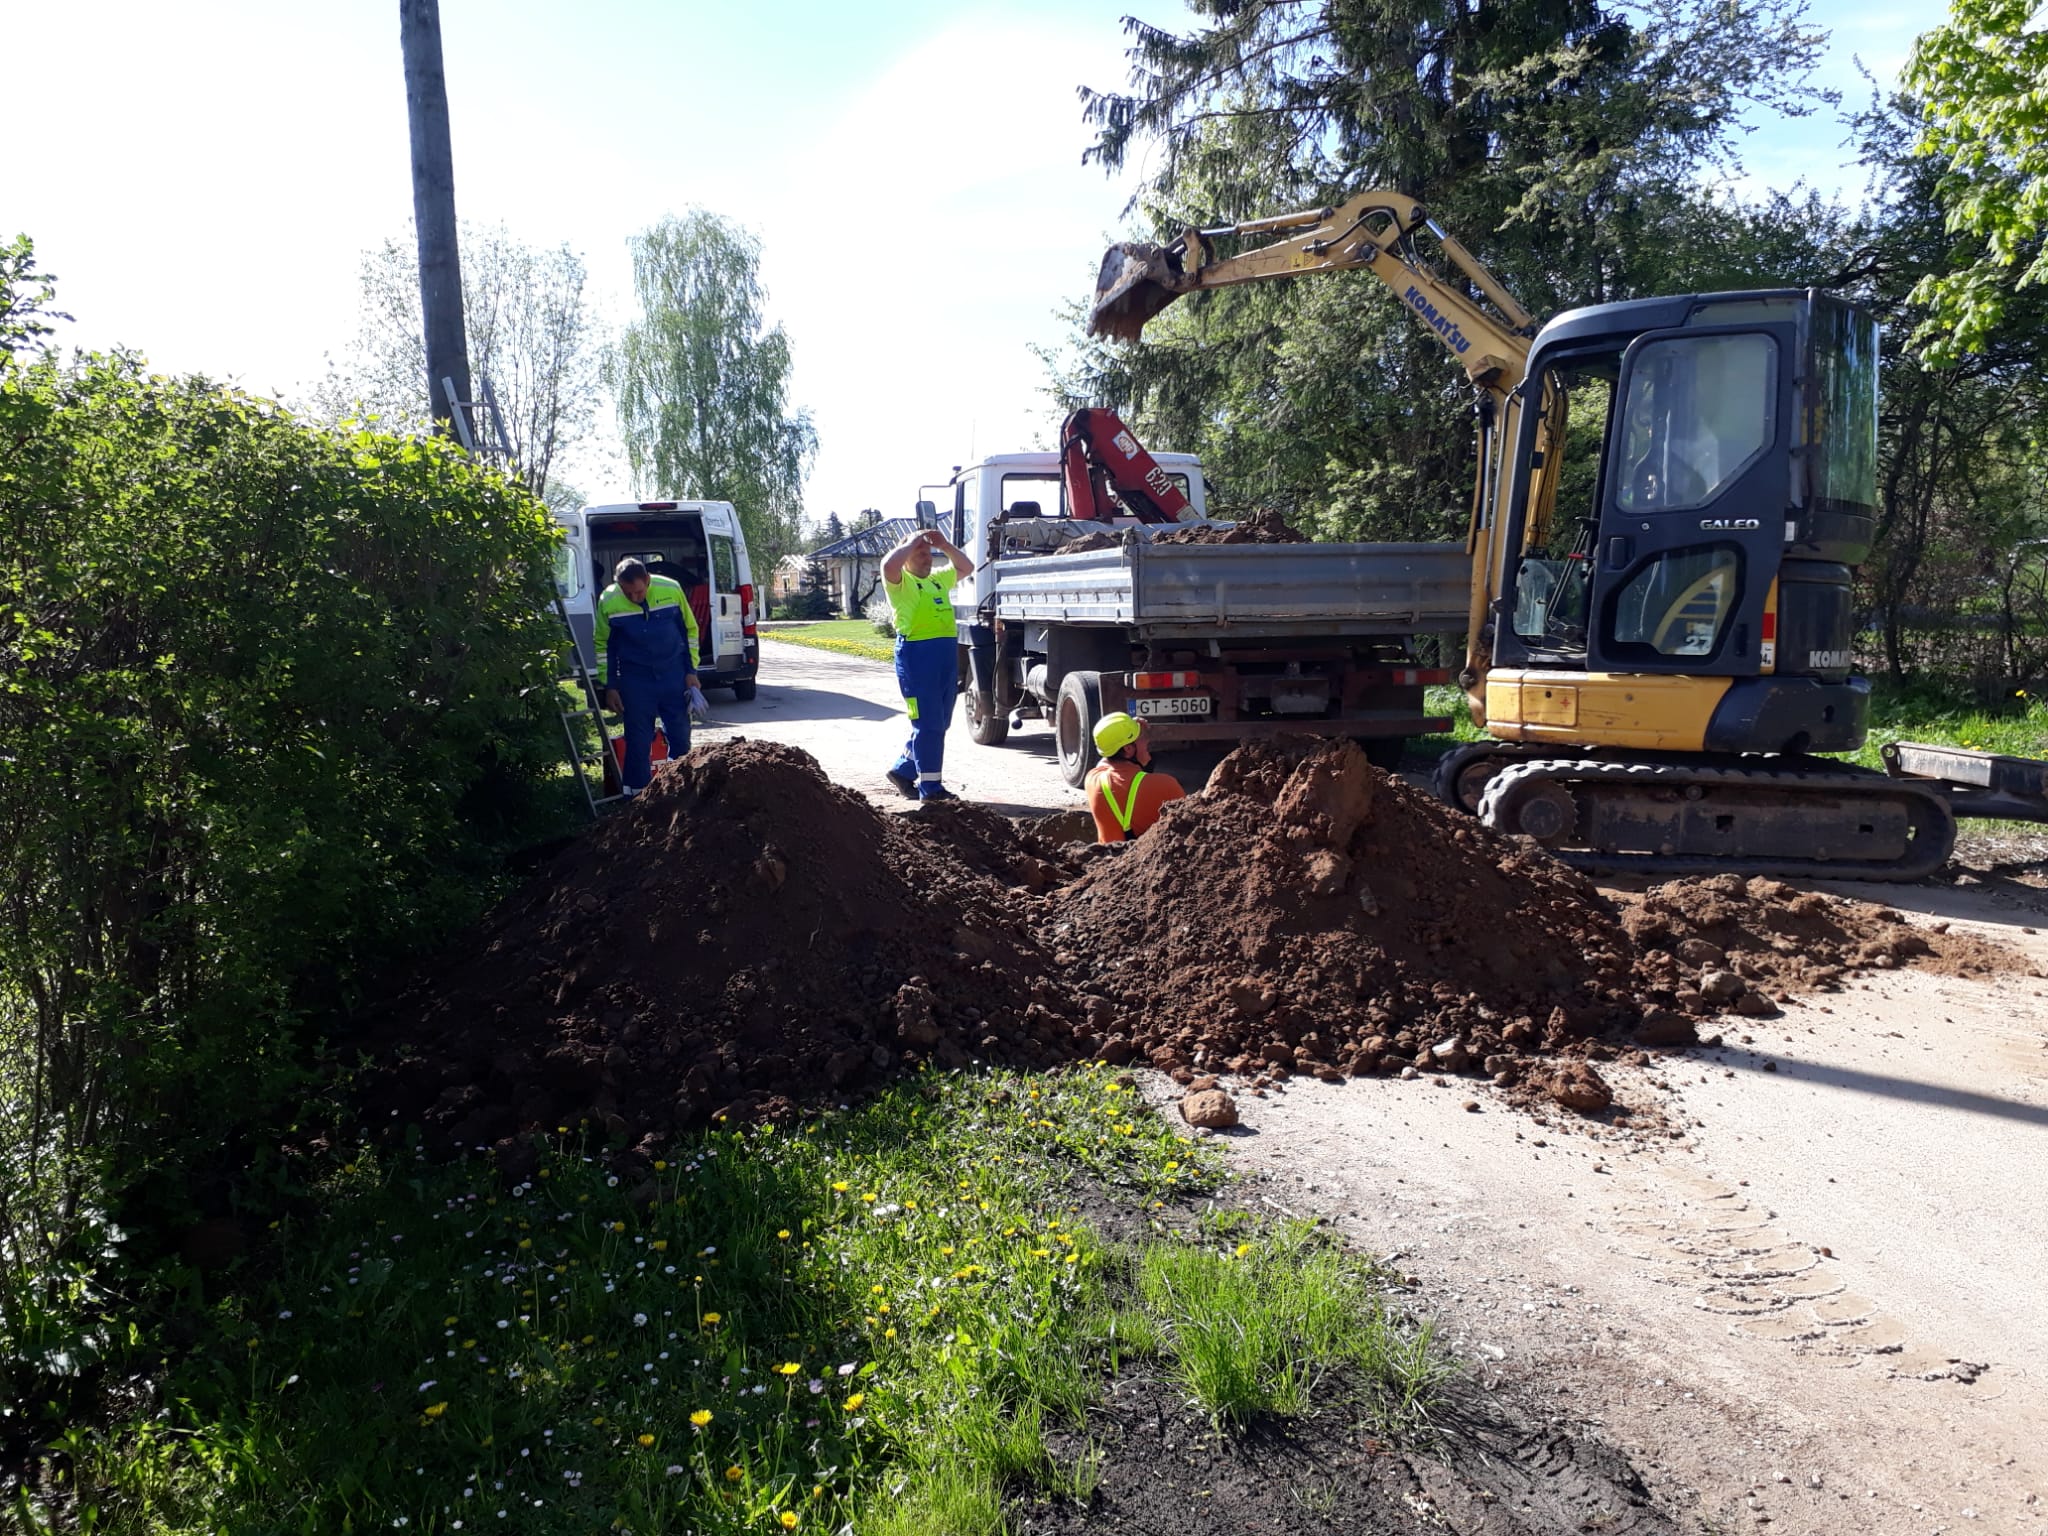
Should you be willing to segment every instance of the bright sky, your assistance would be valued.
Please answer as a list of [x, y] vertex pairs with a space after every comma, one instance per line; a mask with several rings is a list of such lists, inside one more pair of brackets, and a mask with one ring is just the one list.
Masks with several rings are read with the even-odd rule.
[[[908, 510], [917, 488], [975, 454], [1046, 445], [1050, 428], [1041, 366], [1029, 348], [1061, 339], [1060, 305], [1085, 297], [1130, 188], [1079, 162], [1088, 140], [1074, 88], [1124, 84], [1123, 11], [1169, 26], [1185, 21], [1181, 0], [896, 0], [874, 7], [833, 0], [441, 0], [460, 216], [580, 250], [610, 319], [629, 311], [628, 236], [664, 215], [698, 204], [743, 222], [762, 238], [769, 309], [795, 347], [794, 400], [812, 410], [823, 446], [807, 492], [807, 513]], [[298, 394], [354, 335], [358, 253], [409, 228], [410, 181], [396, 6], [392, 1], [68, 0], [37, 12], [32, 67], [9, 71], [9, 116], [38, 128], [37, 149], [0, 167], [0, 233], [30, 232], [76, 323], [61, 338], [82, 346], [137, 346], [162, 370], [210, 372], [262, 393]], [[1814, 0], [1811, 18], [1835, 34], [1823, 80], [1862, 100], [1853, 55], [1888, 82], [1941, 4]], [[1828, 191], [1861, 187], [1830, 121], [1761, 125], [1744, 149], [1752, 188], [1804, 179]], [[615, 445], [571, 467], [591, 500], [678, 488], [631, 487]]]

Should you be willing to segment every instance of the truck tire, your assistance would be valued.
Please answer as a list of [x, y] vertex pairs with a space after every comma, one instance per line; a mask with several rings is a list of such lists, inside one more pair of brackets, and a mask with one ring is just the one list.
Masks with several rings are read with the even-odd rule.
[[970, 686], [963, 693], [964, 711], [971, 738], [975, 743], [985, 746], [1000, 746], [1006, 742], [1009, 732], [1009, 718], [986, 694]]
[[734, 700], [740, 703], [752, 702], [757, 697], [757, 679], [751, 678], [735, 682], [731, 689]]
[[1054, 708], [1057, 759], [1063, 779], [1074, 788], [1081, 788], [1097, 756], [1092, 735], [1103, 714], [1099, 672], [1082, 670], [1067, 673], [1060, 683]]

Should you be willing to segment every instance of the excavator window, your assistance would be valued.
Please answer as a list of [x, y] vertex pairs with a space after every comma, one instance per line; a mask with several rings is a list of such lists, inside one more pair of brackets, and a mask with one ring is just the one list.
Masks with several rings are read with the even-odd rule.
[[1562, 402], [1562, 429], [1546, 456], [1550, 487], [1535, 515], [1525, 526], [1527, 543], [1516, 578], [1514, 621], [1515, 634], [1533, 647], [1558, 656], [1584, 655], [1586, 628], [1606, 442], [1620, 353], [1607, 350], [1597, 356], [1572, 360], [1547, 372], [1544, 399]]
[[1612, 642], [1618, 647], [1645, 646], [1664, 657], [1707, 657], [1714, 654], [1741, 591], [1741, 555], [1734, 546], [1714, 546], [1673, 551], [1648, 562], [1619, 589], [1605, 606], [1612, 615]]
[[1687, 511], [1703, 507], [1772, 444], [1775, 418], [1777, 344], [1769, 335], [1734, 333], [1659, 340], [1645, 345], [1634, 362], [1622, 423], [1621, 470], [1616, 499], [1622, 510], [1634, 513]]

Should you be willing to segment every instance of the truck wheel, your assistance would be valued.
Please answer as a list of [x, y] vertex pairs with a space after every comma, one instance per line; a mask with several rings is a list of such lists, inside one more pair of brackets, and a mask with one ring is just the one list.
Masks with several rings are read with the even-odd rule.
[[746, 679], [734, 683], [731, 690], [735, 701], [742, 703], [753, 701], [757, 695], [757, 679]]
[[1071, 787], [1081, 788], [1096, 758], [1092, 733], [1103, 715], [1099, 673], [1092, 671], [1074, 671], [1066, 674], [1059, 687], [1054, 712], [1057, 757], [1062, 776]]
[[1000, 746], [1006, 742], [1009, 732], [1009, 719], [986, 694], [970, 686], [964, 692], [964, 711], [972, 740], [982, 746]]

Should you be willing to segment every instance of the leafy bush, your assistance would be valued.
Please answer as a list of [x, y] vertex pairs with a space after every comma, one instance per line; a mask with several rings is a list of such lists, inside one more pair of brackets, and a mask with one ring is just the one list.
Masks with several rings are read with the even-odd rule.
[[248, 1157], [242, 1134], [289, 1101], [309, 1060], [310, 1022], [347, 1007], [361, 978], [475, 913], [490, 885], [493, 849], [530, 815], [559, 750], [546, 682], [555, 632], [544, 613], [554, 526], [529, 494], [441, 443], [321, 429], [204, 379], [152, 376], [131, 356], [0, 358], [0, 821], [10, 832], [0, 856], [0, 1397], [11, 1372], [76, 1369], [95, 1344], [89, 1331], [59, 1337], [54, 1286], [79, 1299], [116, 1221], [143, 1237], [127, 1252], [145, 1255], [200, 1216], [224, 1216], [227, 1179]]

